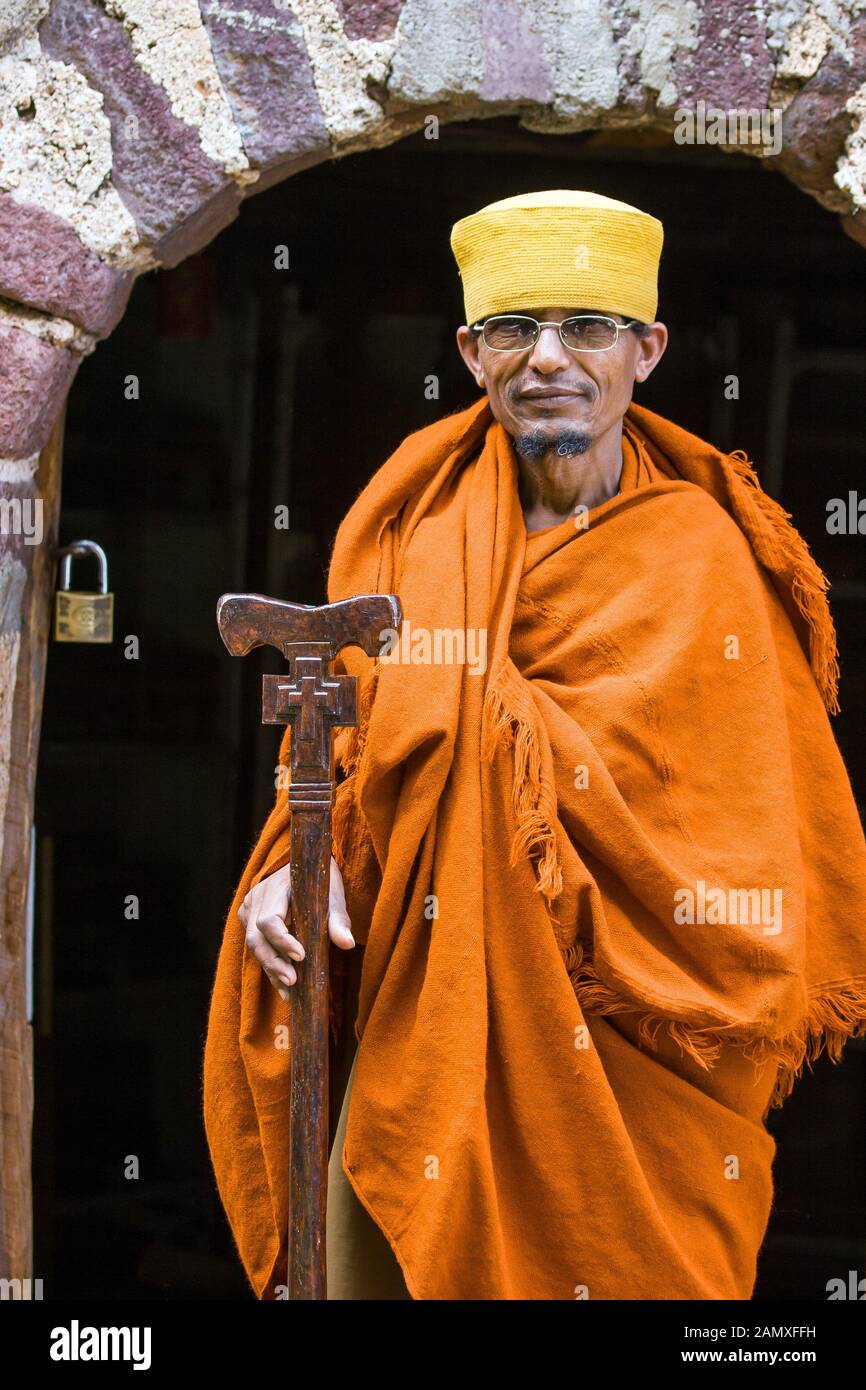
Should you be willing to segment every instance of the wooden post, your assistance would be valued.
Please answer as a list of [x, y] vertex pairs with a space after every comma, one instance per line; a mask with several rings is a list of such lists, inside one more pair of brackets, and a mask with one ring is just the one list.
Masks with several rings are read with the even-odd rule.
[[[27, 478], [25, 467], [0, 463], [0, 504], [3, 508], [0, 536], [0, 1279], [32, 1278], [31, 1137], [33, 1106], [32, 1028], [27, 1018], [26, 973], [26, 915], [35, 779], [54, 578], [65, 404], [40, 455], [36, 475]], [[33, 522], [41, 514], [41, 540], [28, 544], [28, 534], [34, 538]], [[15, 526], [14, 517], [23, 516], [28, 531]]]

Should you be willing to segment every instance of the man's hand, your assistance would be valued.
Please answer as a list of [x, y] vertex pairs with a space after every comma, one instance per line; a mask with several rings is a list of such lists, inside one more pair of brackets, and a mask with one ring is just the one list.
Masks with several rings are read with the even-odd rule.
[[[292, 961], [303, 961], [305, 954], [303, 945], [289, 930], [287, 923], [292, 917], [290, 868], [288, 864], [261, 881], [247, 894], [238, 910], [239, 919], [246, 929], [246, 945], [260, 963], [269, 980], [283, 999], [288, 999], [288, 988], [296, 982], [297, 974]], [[355, 946], [346, 906], [342, 876], [333, 855], [330, 864], [330, 886], [328, 930], [331, 943], [347, 951]]]

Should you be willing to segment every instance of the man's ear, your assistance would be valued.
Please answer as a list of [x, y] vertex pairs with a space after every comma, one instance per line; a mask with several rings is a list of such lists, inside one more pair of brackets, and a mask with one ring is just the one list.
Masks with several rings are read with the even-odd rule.
[[472, 332], [468, 325], [461, 325], [456, 332], [456, 339], [458, 350], [468, 369], [475, 379], [479, 387], [484, 387], [484, 373], [480, 358], [480, 336]]
[[642, 382], [648, 378], [663, 355], [666, 349], [669, 338], [668, 330], [662, 322], [655, 322], [648, 326], [648, 331], [642, 336], [639, 342], [639, 355], [635, 367], [635, 381]]

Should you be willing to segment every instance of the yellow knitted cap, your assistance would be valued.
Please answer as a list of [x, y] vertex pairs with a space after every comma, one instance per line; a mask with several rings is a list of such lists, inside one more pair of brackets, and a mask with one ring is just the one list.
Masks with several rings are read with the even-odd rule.
[[488, 205], [454, 224], [450, 240], [463, 282], [467, 325], [491, 314], [557, 305], [605, 311], [648, 322], [655, 321], [658, 297], [657, 277], [664, 230], [660, 220], [630, 205], [587, 191], [553, 190], [515, 196]]

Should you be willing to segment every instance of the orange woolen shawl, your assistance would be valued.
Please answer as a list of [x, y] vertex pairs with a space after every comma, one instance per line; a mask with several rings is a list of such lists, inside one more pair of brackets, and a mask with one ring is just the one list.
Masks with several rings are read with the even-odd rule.
[[[838, 663], [823, 576], [783, 510], [763, 492], [746, 457], [726, 454], [636, 404], [624, 418], [622, 491], [588, 515], [527, 537], [518, 496], [516, 457], [486, 398], [408, 437], [362, 491], [337, 533], [329, 576], [328, 601], [370, 591], [398, 593], [411, 629], [487, 629], [489, 666], [482, 676], [461, 665], [384, 663], [347, 648], [337, 666], [361, 677], [361, 724], [336, 738], [341, 771], [332, 828], [355, 937], [366, 944], [355, 1033], [360, 1041], [342, 1165], [357, 1195], [388, 1236], [414, 1299], [748, 1299], [772, 1202], [775, 1143], [763, 1122], [806, 1064], [866, 1030], [866, 848], [850, 785], [825, 709], [837, 710]], [[289, 1056], [273, 1040], [288, 1012], [245, 947], [236, 908], [251, 885], [288, 860], [288, 796], [282, 790], [247, 865], [228, 918], [212, 1000], [204, 1066], [205, 1123], [219, 1189], [249, 1279], [259, 1297], [272, 1298], [285, 1260]], [[760, 920], [677, 925], [674, 895], [701, 882], [710, 888], [782, 891], [782, 930], [768, 933]]]

